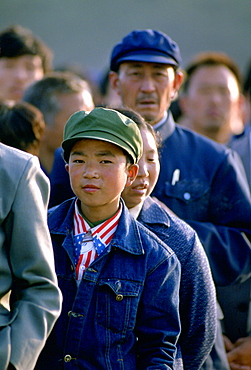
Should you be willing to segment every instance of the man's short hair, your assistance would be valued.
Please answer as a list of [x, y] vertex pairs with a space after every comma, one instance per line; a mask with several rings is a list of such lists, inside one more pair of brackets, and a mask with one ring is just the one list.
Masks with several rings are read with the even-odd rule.
[[24, 93], [23, 100], [35, 106], [43, 113], [46, 125], [53, 126], [55, 116], [62, 108], [58, 101], [57, 96], [59, 94], [77, 93], [81, 93], [84, 91], [88, 91], [92, 95], [90, 86], [86, 80], [84, 80], [75, 74], [70, 72], [51, 72], [44, 77], [40, 80], [33, 83]]
[[14, 25], [10, 27], [5, 29], [0, 32], [0, 57], [13, 58], [19, 57], [25, 55], [39, 56], [42, 61], [42, 66], [45, 74], [46, 73], [52, 70], [52, 62], [53, 54], [50, 48], [39, 38], [33, 34], [31, 30], [25, 28], [19, 25]]
[[202, 67], [213, 66], [224, 66], [232, 72], [235, 77], [240, 91], [241, 91], [241, 86], [242, 82], [241, 74], [238, 65], [226, 54], [222, 52], [203, 52], [196, 55], [189, 64], [185, 70], [185, 80], [183, 84], [183, 91], [186, 93], [188, 90], [189, 86], [192, 76], [198, 69]]

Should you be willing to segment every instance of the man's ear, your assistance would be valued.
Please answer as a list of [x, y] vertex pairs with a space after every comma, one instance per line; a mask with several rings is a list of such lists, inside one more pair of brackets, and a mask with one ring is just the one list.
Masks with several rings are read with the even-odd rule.
[[66, 170], [69, 174], [69, 164], [67, 163], [66, 162], [65, 167]]
[[128, 167], [128, 171], [127, 180], [125, 186], [126, 187], [130, 186], [134, 181], [138, 173], [138, 170], [139, 168], [137, 164], [132, 164]]
[[175, 100], [177, 97], [178, 92], [182, 84], [184, 77], [183, 72], [179, 71], [176, 71], [175, 73], [173, 87], [173, 93], [171, 97], [172, 100]]
[[119, 76], [117, 72], [111, 71], [109, 73], [109, 80], [111, 88], [116, 91], [117, 94], [120, 95], [119, 80]]

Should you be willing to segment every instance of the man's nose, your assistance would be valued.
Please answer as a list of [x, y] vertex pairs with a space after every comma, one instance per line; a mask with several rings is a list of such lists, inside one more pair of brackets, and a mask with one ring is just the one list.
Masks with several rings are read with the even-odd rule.
[[151, 76], [146, 75], [146, 77], [145, 75], [142, 81], [141, 87], [141, 91], [145, 92], [146, 93], [150, 93], [154, 91], [155, 91], [155, 86], [154, 81]]

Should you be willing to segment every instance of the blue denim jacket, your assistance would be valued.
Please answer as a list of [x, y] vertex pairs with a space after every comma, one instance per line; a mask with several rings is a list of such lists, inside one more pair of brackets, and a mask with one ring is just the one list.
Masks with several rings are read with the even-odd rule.
[[[190, 226], [180, 219], [168, 213], [149, 197], [145, 201], [137, 219], [140, 222], [156, 234], [162, 240], [171, 247], [176, 254], [181, 264], [180, 305], [181, 334], [178, 341], [178, 345], [181, 349], [184, 367], [186, 369], [199, 369], [210, 353], [214, 343], [216, 335], [216, 298], [215, 289], [207, 257], [203, 248], [195, 232]], [[176, 368], [181, 368], [176, 363]]]
[[112, 370], [133, 369], [174, 369], [174, 359], [176, 351], [176, 344], [180, 330], [178, 307], [179, 302], [180, 264], [174, 252], [152, 233], [132, 218], [124, 205], [121, 217], [115, 235], [106, 251], [101, 255], [85, 270], [82, 280], [78, 288], [75, 279], [75, 268], [73, 264], [73, 238], [72, 233], [74, 205], [74, 200], [69, 200], [51, 210], [49, 217], [49, 226], [54, 247], [56, 270], [60, 288], [63, 294], [63, 306], [62, 313], [55, 326], [38, 361], [36, 369], [108, 369]]

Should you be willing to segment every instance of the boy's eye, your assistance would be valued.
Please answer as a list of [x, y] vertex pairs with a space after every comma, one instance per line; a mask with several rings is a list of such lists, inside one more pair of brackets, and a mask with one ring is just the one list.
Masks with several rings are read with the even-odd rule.
[[84, 161], [80, 159], [75, 159], [74, 158], [73, 163], [83, 163]]
[[110, 160], [103, 160], [101, 161], [100, 162], [100, 163], [105, 164], [112, 163], [112, 161]]

